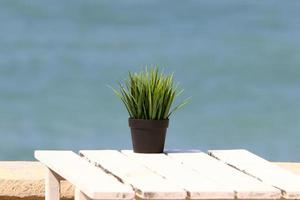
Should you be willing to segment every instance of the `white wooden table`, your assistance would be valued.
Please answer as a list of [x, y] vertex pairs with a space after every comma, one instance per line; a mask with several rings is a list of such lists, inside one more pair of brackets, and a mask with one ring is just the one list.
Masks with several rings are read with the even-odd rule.
[[[129, 150], [83, 150], [79, 152], [82, 157], [80, 163], [83, 159], [82, 167], [91, 167], [101, 175], [98, 180], [93, 180], [92, 188], [102, 188], [102, 191], [92, 192], [91, 186], [86, 185], [89, 179], [95, 179], [91, 173], [82, 181], [77, 178], [79, 172], [73, 172], [76, 176], [69, 172], [64, 172], [62, 166], [58, 167], [40, 151], [36, 152], [36, 158], [46, 165], [50, 169], [60, 176], [64, 177], [79, 188], [85, 198], [76, 197], [76, 199], [189, 199], [205, 199], [209, 200], [224, 199], [300, 199], [300, 177], [265, 160], [245, 150], [228, 150], [210, 151], [206, 153], [199, 151], [170, 151], [163, 154], [136, 154]], [[57, 200], [52, 195], [46, 200]], [[76, 168], [73, 164], [69, 164], [68, 168]], [[104, 189], [110, 188], [110, 193]], [[52, 156], [54, 152], [49, 152]], [[101, 196], [102, 193], [106, 195]]]

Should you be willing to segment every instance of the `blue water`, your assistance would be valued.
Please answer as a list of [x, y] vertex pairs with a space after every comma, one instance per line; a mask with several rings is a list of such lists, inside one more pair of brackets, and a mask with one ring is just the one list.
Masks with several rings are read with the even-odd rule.
[[0, 5], [0, 160], [32, 160], [34, 149], [71, 149], [76, 151], [80, 149], [131, 148], [131, 143], [126, 110], [107, 85], [116, 85], [117, 81], [125, 78], [128, 70], [137, 71], [147, 64], [159, 64], [168, 72], [175, 72], [175, 78], [185, 90], [183, 97], [193, 96], [191, 103], [171, 117], [166, 144], [169, 149], [184, 149], [195, 148], [204, 150], [219, 149], [246, 148], [270, 160], [291, 161], [300, 161], [300, 22], [300, 1], [208, 1], [146, 1], [142, 0], [118, 1], [111, 0], [99, 1], [84, 0], [70, 1], [53, 0], [49, 1], [32, 1], [2, 0]]

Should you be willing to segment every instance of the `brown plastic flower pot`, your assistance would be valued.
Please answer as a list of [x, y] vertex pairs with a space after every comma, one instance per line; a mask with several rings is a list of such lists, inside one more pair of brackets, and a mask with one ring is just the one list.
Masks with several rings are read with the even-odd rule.
[[129, 118], [129, 125], [131, 129], [131, 133], [132, 139], [133, 149], [135, 153], [162, 153], [164, 149], [165, 140], [167, 128], [168, 126], [169, 120], [153, 120], [135, 119]]

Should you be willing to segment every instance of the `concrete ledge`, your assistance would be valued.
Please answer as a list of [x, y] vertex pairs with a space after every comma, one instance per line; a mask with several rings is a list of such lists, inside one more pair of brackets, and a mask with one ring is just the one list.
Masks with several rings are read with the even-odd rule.
[[[45, 167], [38, 162], [21, 161], [13, 161], [11, 162], [0, 162], [0, 200], [44, 200], [44, 181]], [[73, 200], [74, 189], [72, 185], [66, 181], [63, 181], [61, 186], [62, 200]], [[285, 168], [296, 174], [300, 175], [300, 163], [274, 163], [281, 167]]]
[[[11, 162], [0, 162], [0, 200], [15, 200], [19, 199], [30, 200], [40, 200], [44, 199], [44, 181], [45, 167], [38, 162], [21, 161], [15, 161]], [[65, 200], [69, 200], [73, 199], [74, 190], [73, 186], [66, 181], [62, 181], [61, 186], [61, 191], [62, 195], [61, 198]]]

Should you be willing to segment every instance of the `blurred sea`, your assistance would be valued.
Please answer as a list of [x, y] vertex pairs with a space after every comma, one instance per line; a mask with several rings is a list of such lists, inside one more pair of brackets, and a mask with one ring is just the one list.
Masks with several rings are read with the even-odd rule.
[[131, 143], [126, 110], [107, 85], [116, 85], [117, 81], [126, 77], [128, 70], [140, 70], [145, 64], [159, 64], [168, 72], [175, 72], [175, 80], [180, 82], [185, 91], [183, 97], [193, 96], [190, 104], [172, 116], [166, 142], [166, 149], [188, 149], [195, 148], [203, 150], [216, 149], [246, 148], [270, 160], [285, 161], [300, 161], [300, 11], [300, 1], [260, 1], [256, 0], [234, 1], [195, 0], [185, 1], [135, 0], [121, 1], [107, 0], [39, 1], [1, 0], [0, 8], [0, 160], [32, 160], [35, 149], [120, 149], [131, 148]]

